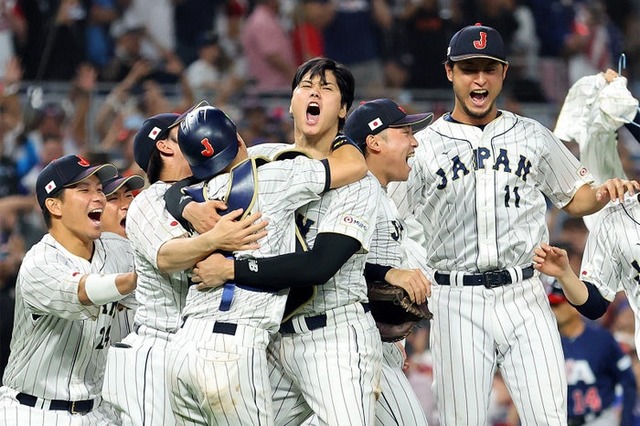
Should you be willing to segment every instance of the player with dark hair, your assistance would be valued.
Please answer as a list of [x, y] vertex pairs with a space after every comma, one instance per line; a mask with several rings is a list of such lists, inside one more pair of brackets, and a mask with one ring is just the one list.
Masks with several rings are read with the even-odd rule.
[[[426, 127], [433, 120], [433, 114], [429, 113], [407, 115], [403, 109], [390, 99], [377, 99], [360, 104], [348, 117], [344, 129], [345, 134], [353, 139], [363, 150], [369, 169], [379, 182], [380, 203], [376, 225], [364, 272], [368, 282], [385, 282], [403, 289], [416, 304], [423, 304], [430, 293], [430, 284], [421, 269], [422, 258], [426, 256], [422, 247], [408, 246], [403, 221], [399, 216], [395, 205], [385, 191], [390, 182], [407, 181], [411, 168], [408, 162], [418, 144], [413, 133]], [[376, 425], [400, 424], [427, 425], [427, 419], [420, 403], [403, 370], [406, 357], [403, 340], [395, 342], [383, 342], [383, 357], [381, 381], [381, 393], [376, 408]], [[410, 328], [402, 334], [410, 332]]]
[[581, 216], [591, 214], [603, 208], [610, 200], [623, 198], [625, 192], [640, 188], [637, 183], [612, 178], [597, 188], [591, 185], [592, 177], [560, 140], [538, 122], [498, 108], [496, 104], [509, 66], [503, 41], [496, 29], [478, 24], [464, 27], [451, 38], [444, 67], [454, 93], [454, 108], [415, 136], [419, 142], [407, 185], [401, 185], [391, 194], [410, 228], [409, 235], [426, 248], [428, 273], [433, 283], [429, 307], [433, 313], [430, 339], [434, 363], [434, 391], [442, 424], [485, 424], [494, 371], [499, 368], [522, 421], [527, 424], [561, 425], [566, 423], [566, 383], [559, 335], [541, 283], [531, 263], [531, 254], [540, 241], [548, 240], [545, 196], [557, 207], [572, 215]]
[[[266, 289], [229, 284], [211, 291], [200, 291], [197, 286], [190, 287], [183, 313], [183, 324], [171, 346], [168, 370], [174, 414], [179, 424], [218, 424], [226, 422], [241, 424], [270, 424], [274, 422], [266, 351], [269, 340], [277, 332], [284, 313], [288, 294], [287, 281]], [[203, 199], [222, 199], [236, 207], [237, 198], [246, 203], [246, 212], [259, 211], [269, 218], [268, 235], [260, 241], [261, 247], [257, 250], [236, 253], [239, 258], [262, 258], [296, 251], [296, 230], [294, 213], [297, 208], [317, 199], [330, 188], [347, 184], [362, 178], [367, 172], [366, 164], [359, 150], [342, 137], [337, 139], [334, 150], [326, 160], [314, 160], [301, 153], [287, 150], [287, 158], [268, 162], [260, 158], [249, 158], [245, 144], [238, 134], [235, 125], [222, 111], [212, 107], [202, 107], [193, 111], [180, 126], [178, 137], [179, 144], [189, 162], [194, 178], [207, 180], [196, 188]], [[207, 279], [207, 259], [197, 263], [193, 271], [192, 282], [197, 283]], [[201, 357], [202, 348], [224, 355], [226, 361], [222, 364], [218, 359]]]
[[36, 184], [37, 199], [47, 223], [48, 233], [28, 251], [21, 266], [17, 281], [15, 317], [10, 356], [3, 379], [4, 386], [0, 390], [0, 423], [7, 425], [110, 425], [116, 421], [100, 398], [112, 322], [118, 301], [134, 290], [136, 283], [130, 247], [119, 239], [101, 234], [101, 219], [106, 201], [102, 187], [103, 182], [115, 176], [118, 170], [112, 165], [93, 166], [79, 156], [69, 155], [53, 161], [40, 172]]
[[[212, 270], [219, 270], [221, 275], [211, 281], [213, 286], [228, 280], [238, 285], [261, 287], [282, 284], [290, 287], [315, 286], [316, 296], [286, 318], [280, 327], [280, 332], [269, 346], [270, 375], [276, 424], [298, 424], [314, 413], [321, 424], [369, 425], [373, 422], [382, 355], [380, 337], [367, 302], [367, 288], [363, 274], [366, 255], [373, 234], [378, 200], [375, 178], [369, 174], [359, 181], [324, 193], [320, 199], [298, 209], [296, 213], [296, 223], [310, 251], [261, 259], [224, 259], [218, 256], [218, 263], [210, 265]], [[293, 81], [290, 109], [294, 122], [295, 148], [303, 150], [313, 158], [322, 159], [328, 156], [353, 100], [354, 92], [353, 76], [345, 66], [327, 58], [315, 58], [299, 66]], [[281, 151], [291, 149], [291, 144], [261, 144], [249, 150], [250, 155], [264, 155], [271, 158]], [[293, 302], [299, 294], [293, 288], [288, 299]], [[313, 357], [304, 349], [313, 347]]]
[[[548, 298], [557, 321], [562, 343], [568, 384], [568, 424], [573, 425], [602, 426], [615, 424], [622, 425], [632, 425], [634, 407], [636, 403], [636, 382], [630, 357], [623, 353], [619, 345], [609, 331], [595, 324], [586, 324], [576, 309], [569, 304], [559, 283], [555, 282], [548, 289]], [[620, 413], [617, 408], [617, 385], [622, 388], [622, 409]]]

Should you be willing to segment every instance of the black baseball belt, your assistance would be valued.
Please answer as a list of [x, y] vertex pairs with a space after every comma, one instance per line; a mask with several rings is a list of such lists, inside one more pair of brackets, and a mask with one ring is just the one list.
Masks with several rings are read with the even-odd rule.
[[[49, 402], [48, 408], [44, 406], [44, 409], [53, 410], [67, 411], [72, 414], [86, 414], [93, 410], [94, 402], [93, 398], [88, 400], [73, 401], [59, 400], [48, 400]], [[31, 407], [36, 407], [38, 404], [38, 400], [43, 401], [48, 401], [45, 399], [41, 399], [35, 396], [27, 394], [21, 392], [16, 395], [16, 399], [23, 405]]]
[[[462, 277], [462, 285], [467, 286], [483, 286], [487, 288], [493, 288], [513, 283], [512, 282], [512, 277], [509, 270], [497, 270], [474, 274], [464, 274]], [[441, 285], [450, 285], [450, 274], [436, 272], [434, 276], [436, 282]], [[521, 269], [522, 273], [522, 279], [525, 280], [534, 276], [534, 269], [531, 265]]]

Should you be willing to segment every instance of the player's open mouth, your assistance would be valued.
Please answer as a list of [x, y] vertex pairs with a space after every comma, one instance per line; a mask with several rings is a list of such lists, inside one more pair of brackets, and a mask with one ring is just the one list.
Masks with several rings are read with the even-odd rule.
[[480, 104], [486, 99], [488, 95], [488, 91], [486, 90], [475, 90], [470, 93], [470, 96], [472, 100], [475, 104]]
[[120, 226], [124, 229], [125, 229], [126, 221], [126, 217], [124, 218], [120, 221]]
[[88, 215], [91, 220], [95, 222], [100, 223], [101, 216], [103, 211], [102, 209], [93, 209], [95, 210], [91, 210]]
[[320, 111], [320, 107], [318, 103], [316, 102], [311, 102], [307, 107], [306, 113], [306, 117], [307, 123], [312, 124], [316, 124], [319, 120]]

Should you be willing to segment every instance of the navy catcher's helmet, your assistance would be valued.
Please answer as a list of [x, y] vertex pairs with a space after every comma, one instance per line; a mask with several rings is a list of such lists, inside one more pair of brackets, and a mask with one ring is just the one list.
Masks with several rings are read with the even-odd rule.
[[228, 166], [238, 154], [238, 143], [236, 126], [233, 122], [222, 110], [209, 106], [197, 108], [189, 113], [185, 119], [180, 125], [178, 133], [178, 142], [181, 149], [190, 166], [193, 176], [200, 180], [210, 179]]

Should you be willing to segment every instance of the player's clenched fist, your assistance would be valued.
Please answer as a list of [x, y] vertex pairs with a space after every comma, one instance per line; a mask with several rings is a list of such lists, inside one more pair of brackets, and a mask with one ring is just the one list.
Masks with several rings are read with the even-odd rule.
[[204, 290], [210, 288], [214, 288], [224, 284], [227, 281], [232, 279], [234, 275], [233, 259], [227, 258], [223, 255], [215, 252], [203, 260], [197, 263], [192, 272], [192, 282], [198, 284], [196, 288], [199, 290]]

